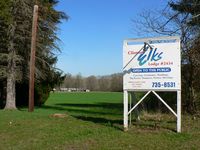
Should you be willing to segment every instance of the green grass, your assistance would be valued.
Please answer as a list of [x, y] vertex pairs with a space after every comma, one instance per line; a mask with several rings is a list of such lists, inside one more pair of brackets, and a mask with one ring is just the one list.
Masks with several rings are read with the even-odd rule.
[[[14, 149], [23, 150], [33, 150], [37, 149], [41, 150], [50, 149], [56, 149], [77, 150], [81, 149], [86, 150], [90, 149], [97, 150], [109, 150], [116, 149], [123, 150], [132, 149], [130, 150], [147, 149], [153, 150], [158, 149], [195, 149], [200, 149], [200, 118], [193, 119], [188, 116], [183, 116], [182, 121], [182, 128], [183, 132], [181, 134], [177, 134], [174, 130], [176, 129], [176, 119], [171, 115], [152, 114], [142, 113], [141, 121], [132, 121], [132, 125], [128, 132], [123, 132], [123, 105], [122, 101], [123, 97], [122, 93], [99, 93], [91, 92], [89, 93], [52, 93], [45, 105], [41, 108], [35, 108], [34, 113], [28, 113], [26, 107], [17, 111], [8, 111], [0, 110], [0, 150]], [[51, 116], [56, 113], [66, 114], [66, 118], [56, 118]]]

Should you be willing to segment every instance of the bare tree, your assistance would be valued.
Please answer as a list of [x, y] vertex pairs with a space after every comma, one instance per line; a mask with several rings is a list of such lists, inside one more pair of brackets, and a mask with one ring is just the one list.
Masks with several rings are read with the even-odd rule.
[[82, 73], [80, 73], [76, 75], [75, 79], [75, 83], [74, 87], [77, 88], [83, 88], [83, 78], [81, 74]]
[[109, 91], [110, 90], [110, 86], [111, 82], [110, 84], [111, 81], [110, 76], [103, 76], [98, 79], [99, 89], [101, 91]]
[[183, 100], [183, 105], [187, 107], [184, 107], [190, 112], [192, 112], [194, 108], [195, 98], [194, 82], [195, 82], [194, 78], [195, 72], [193, 62], [194, 64], [193, 57], [194, 56], [191, 52], [191, 48], [194, 42], [194, 41], [196, 34], [195, 34], [197, 30], [195, 26], [188, 26], [188, 22], [191, 20], [191, 16], [189, 12], [182, 13], [179, 11], [175, 11], [169, 6], [171, 5], [167, 5], [163, 10], [159, 11], [145, 11], [140, 14], [140, 20], [133, 20], [133, 24], [139, 36], [143, 35], [150, 36], [155, 36], [164, 35], [168, 36], [179, 35], [181, 38], [181, 43], [182, 65], [182, 87], [183, 92], [182, 96], [184, 101]]
[[62, 87], [69, 88], [74, 86], [72, 86], [73, 84], [73, 79], [71, 78], [73, 78], [71, 74], [67, 73], [65, 76], [64, 82], [62, 86]]
[[98, 81], [96, 77], [94, 76], [90, 76], [86, 78], [86, 86], [89, 90], [94, 91], [95, 91], [99, 89]]
[[121, 84], [123, 84], [122, 75], [123, 74], [113, 74], [112, 76], [111, 74], [111, 79], [110, 90], [112, 91], [121, 92], [122, 90], [123, 85]]

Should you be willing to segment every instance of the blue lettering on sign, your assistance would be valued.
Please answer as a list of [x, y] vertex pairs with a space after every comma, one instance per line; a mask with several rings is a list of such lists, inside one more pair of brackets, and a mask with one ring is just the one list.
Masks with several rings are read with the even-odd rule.
[[145, 53], [140, 54], [137, 60], [139, 61], [139, 65], [141, 66], [148, 62], [149, 61], [157, 61], [163, 58], [162, 57], [163, 52], [157, 52], [157, 48], [153, 49], [153, 48], [148, 51], [143, 52]]

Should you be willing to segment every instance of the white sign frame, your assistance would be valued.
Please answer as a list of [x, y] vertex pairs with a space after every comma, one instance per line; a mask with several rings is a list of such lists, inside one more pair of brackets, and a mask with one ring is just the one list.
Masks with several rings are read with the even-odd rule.
[[[130, 39], [124, 40], [123, 47], [123, 78], [124, 100], [124, 130], [128, 130], [128, 117], [131, 113], [148, 95], [148, 94], [152, 92], [177, 118], [177, 132], [181, 132], [181, 64], [180, 41], [180, 37], [176, 36], [170, 36], [166, 37], [143, 38], [139, 39]], [[177, 112], [174, 111], [155, 91], [177, 91]], [[134, 91], [148, 91], [133, 107], [128, 109], [128, 93]], [[162, 64], [166, 62], [166, 65], [162, 65]], [[142, 62], [141, 60], [145, 60]], [[160, 59], [163, 58], [163, 60]], [[130, 102], [131, 105], [131, 99]]]
[[170, 37], [166, 38], [164, 39], [157, 38], [145, 39], [130, 39], [124, 41], [123, 50], [123, 63], [124, 81], [123, 86], [124, 84], [124, 90], [136, 90], [147, 91], [151, 90], [158, 91], [173, 91], [181, 89], [181, 82], [180, 78], [181, 70], [181, 66], [180, 62], [181, 58], [180, 53], [180, 41], [178, 37], [174, 38]]

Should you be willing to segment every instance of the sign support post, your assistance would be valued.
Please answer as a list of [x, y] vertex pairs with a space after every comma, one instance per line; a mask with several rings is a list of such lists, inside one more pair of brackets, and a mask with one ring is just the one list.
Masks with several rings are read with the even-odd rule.
[[177, 91], [177, 132], [179, 132], [180, 134], [181, 130], [181, 91], [179, 91], [181, 90]]
[[127, 131], [128, 129], [128, 91], [124, 91], [124, 131]]

